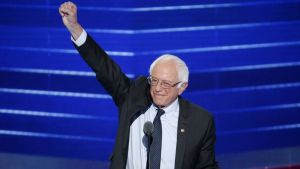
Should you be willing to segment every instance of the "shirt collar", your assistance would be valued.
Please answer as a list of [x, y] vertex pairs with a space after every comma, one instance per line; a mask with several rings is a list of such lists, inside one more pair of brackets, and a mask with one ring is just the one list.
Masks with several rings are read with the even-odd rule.
[[[168, 113], [177, 111], [179, 109], [177, 109], [179, 105], [178, 100], [178, 96], [169, 106], [162, 108], [165, 112], [165, 114], [169, 114]], [[154, 107], [156, 108], [155, 105]]]

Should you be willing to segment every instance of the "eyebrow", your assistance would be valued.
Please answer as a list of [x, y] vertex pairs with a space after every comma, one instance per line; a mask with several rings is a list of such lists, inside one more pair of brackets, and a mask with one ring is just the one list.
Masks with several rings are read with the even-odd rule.
[[159, 80], [164, 81], [171, 82], [172, 84], [172, 80], [167, 80], [158, 78], [154, 76], [150, 75], [152, 77]]

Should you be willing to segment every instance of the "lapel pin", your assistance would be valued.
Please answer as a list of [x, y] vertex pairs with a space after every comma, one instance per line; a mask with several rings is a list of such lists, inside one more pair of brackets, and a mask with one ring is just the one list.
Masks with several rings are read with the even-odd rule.
[[184, 133], [185, 130], [183, 129], [181, 129], [181, 133]]

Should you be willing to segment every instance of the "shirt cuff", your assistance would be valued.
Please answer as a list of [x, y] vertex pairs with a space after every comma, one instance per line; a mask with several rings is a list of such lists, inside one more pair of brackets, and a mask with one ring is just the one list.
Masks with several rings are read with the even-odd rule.
[[79, 47], [84, 44], [87, 38], [87, 34], [85, 30], [83, 30], [83, 31], [80, 35], [78, 39], [76, 41], [71, 35], [71, 39], [76, 45], [77, 46]]

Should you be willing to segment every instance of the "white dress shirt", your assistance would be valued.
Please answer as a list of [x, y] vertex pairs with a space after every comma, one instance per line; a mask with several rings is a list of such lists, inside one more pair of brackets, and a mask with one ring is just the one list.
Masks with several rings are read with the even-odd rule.
[[71, 35], [71, 39], [78, 47], [84, 44], [87, 38], [87, 34], [85, 30], [83, 30], [83, 31], [80, 35], [76, 41]]
[[[162, 139], [161, 160], [160, 169], [175, 169], [175, 161], [177, 138], [177, 129], [178, 123], [179, 109], [178, 98], [172, 104], [167, 107], [163, 109], [166, 113], [161, 116], [162, 130]], [[129, 142], [127, 164], [126, 169], [146, 169], [147, 156], [146, 147], [143, 142], [144, 133], [143, 128], [145, 122], [149, 121], [153, 122], [157, 112], [156, 108], [153, 104], [145, 113], [140, 115], [131, 125], [130, 129]]]

